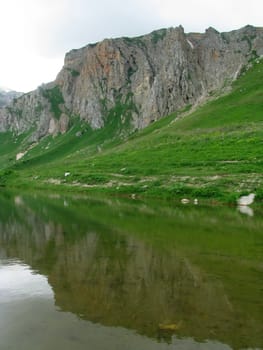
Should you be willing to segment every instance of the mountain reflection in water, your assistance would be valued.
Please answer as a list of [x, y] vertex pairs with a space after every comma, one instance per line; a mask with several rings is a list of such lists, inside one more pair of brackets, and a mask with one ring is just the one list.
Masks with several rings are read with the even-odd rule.
[[[8, 295], [27, 295], [27, 306], [30, 299], [40, 301], [37, 306], [46, 305], [38, 310], [38, 314], [55, 313], [51, 318], [59, 320], [62, 316], [57, 310], [67, 312], [67, 324], [73, 322], [72, 314], [77, 315], [80, 329], [86, 325], [104, 334], [111, 329], [112, 334], [123, 328], [131, 330], [133, 346], [139, 342], [135, 348], [162, 349], [176, 344], [186, 349], [218, 349], [263, 347], [262, 285], [263, 219], [256, 213], [252, 219], [228, 208], [186, 207], [113, 200], [96, 200], [79, 197], [49, 197], [3, 194], [0, 198], [0, 257], [3, 264], [0, 268], [0, 304], [4, 304]], [[104, 345], [96, 343], [93, 330], [94, 345], [90, 349], [101, 349]], [[54, 322], [47, 315], [45, 323]], [[129, 344], [128, 335], [124, 331], [123, 336]], [[114, 341], [111, 349], [119, 348]], [[136, 338], [135, 331], [144, 338]], [[80, 337], [84, 349], [85, 339]], [[0, 318], [1, 325], [6, 323]]]

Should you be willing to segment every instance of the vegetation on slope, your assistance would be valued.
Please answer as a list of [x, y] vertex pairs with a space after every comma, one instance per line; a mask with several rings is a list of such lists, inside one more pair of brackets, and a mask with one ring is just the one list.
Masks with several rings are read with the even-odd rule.
[[[263, 137], [263, 84], [263, 61], [257, 59], [249, 69], [243, 72], [240, 78], [234, 82], [230, 93], [209, 102], [186, 116], [181, 112], [166, 117], [144, 129], [128, 135], [124, 133], [123, 118], [122, 114], [128, 109], [117, 105], [104, 129], [93, 131], [81, 121], [76, 122], [68, 133], [53, 138], [49, 137], [44, 139], [24, 156], [21, 161], [11, 164], [6, 160], [15, 154], [14, 144], [7, 145], [8, 152], [0, 154], [2, 164], [9, 168], [3, 171], [0, 182], [9, 185], [37, 187], [45, 187], [56, 184], [61, 188], [100, 191], [122, 194], [137, 194], [150, 196], [208, 198], [234, 201], [239, 195], [254, 191], [259, 199], [263, 199], [263, 181], [262, 177], [263, 161], [262, 143]], [[70, 172], [69, 176], [65, 177], [65, 172]]]

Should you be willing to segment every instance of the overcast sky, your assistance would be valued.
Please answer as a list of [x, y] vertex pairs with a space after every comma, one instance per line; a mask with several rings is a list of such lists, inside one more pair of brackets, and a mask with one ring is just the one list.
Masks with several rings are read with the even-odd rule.
[[227, 31], [240, 28], [248, 24], [259, 26], [263, 26], [263, 0], [257, 0], [158, 0], [0, 0], [0, 19], [1, 41], [0, 70], [0, 85], [19, 91], [25, 92], [34, 89], [42, 83], [54, 80], [57, 74], [62, 67], [65, 53], [74, 48], [79, 48], [89, 43], [99, 41], [107, 37], [132, 36], [145, 34], [159, 28], [168, 27], [175, 27], [181, 24], [185, 28], [185, 32], [204, 32], [210, 25], [220, 31]]

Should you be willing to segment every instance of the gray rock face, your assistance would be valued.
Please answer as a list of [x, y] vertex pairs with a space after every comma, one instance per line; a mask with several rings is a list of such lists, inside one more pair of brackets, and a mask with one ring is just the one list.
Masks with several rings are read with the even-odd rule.
[[131, 38], [107, 39], [97, 44], [87, 46], [78, 50], [73, 50], [66, 54], [64, 66], [55, 81], [19, 98], [7, 108], [0, 110], [0, 131], [11, 130], [18, 133], [33, 129], [32, 139], [36, 140], [43, 136], [66, 131], [71, 117], [76, 116], [90, 124], [93, 129], [104, 127], [111, 110], [121, 105], [121, 118], [125, 119], [128, 115], [134, 128], [142, 128], [164, 116], [188, 105], [196, 104], [212, 92], [219, 89], [237, 78], [242, 68], [251, 58], [263, 55], [263, 28], [257, 28], [248, 25], [242, 29], [226, 33], [220, 33], [212, 28], [207, 29], [205, 33], [184, 33], [183, 27], [163, 29], [141, 37]]

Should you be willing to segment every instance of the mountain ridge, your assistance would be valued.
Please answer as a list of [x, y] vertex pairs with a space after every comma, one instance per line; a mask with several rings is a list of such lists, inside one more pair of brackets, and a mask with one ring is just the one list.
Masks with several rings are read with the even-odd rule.
[[[142, 196], [169, 198], [187, 198], [203, 200], [235, 202], [239, 196], [256, 193], [256, 201], [263, 200], [262, 153], [263, 107], [262, 103], [263, 55], [262, 29], [248, 26], [237, 31], [219, 34], [213, 27], [202, 34], [185, 34], [182, 28], [171, 29], [169, 36], [166, 30], [157, 31], [141, 39], [122, 38], [118, 41], [112, 39], [69, 53], [66, 57], [65, 64], [55, 81], [17, 99], [5, 109], [1, 109], [0, 156], [0, 186], [8, 187], [66, 191], [105, 193], [116, 195], [129, 195], [132, 199]], [[99, 115], [91, 114], [93, 125], [85, 112], [91, 104], [100, 106]], [[161, 115], [162, 106], [175, 111], [165, 116]], [[145, 117], [154, 106], [158, 106], [156, 115], [150, 114], [150, 120]], [[192, 102], [184, 100], [192, 87]], [[126, 61], [127, 53], [133, 53], [134, 60]], [[128, 69], [139, 62], [141, 63], [137, 70]], [[192, 79], [185, 79], [192, 68]], [[171, 79], [175, 84], [169, 92]], [[197, 89], [203, 82], [205, 89]], [[194, 74], [200, 78], [193, 81]], [[141, 125], [135, 124], [139, 117]], [[142, 97], [142, 105], [137, 103]], [[76, 113], [82, 109], [83, 115]], [[151, 52], [159, 53], [156, 57]], [[222, 44], [224, 49], [218, 51]], [[191, 64], [197, 61], [197, 66]]]
[[241, 72], [251, 59], [263, 55], [263, 29], [249, 26], [230, 32], [220, 33], [210, 26], [205, 33], [185, 33], [183, 28], [180, 26], [176, 28], [160, 29], [149, 34], [133, 38], [106, 39], [96, 44], [91, 44], [79, 49], [72, 50], [66, 54], [64, 65], [54, 82], [41, 86], [36, 90], [16, 99], [6, 108], [0, 110], [0, 132], [11, 131], [17, 135], [32, 130], [28, 142], [38, 141], [44, 136], [67, 132], [75, 116], [88, 123], [92, 129], [102, 128], [109, 119], [119, 117], [122, 123], [129, 126], [131, 130], [142, 129], [151, 123], [165, 116], [190, 105], [194, 105], [230, 84]]

